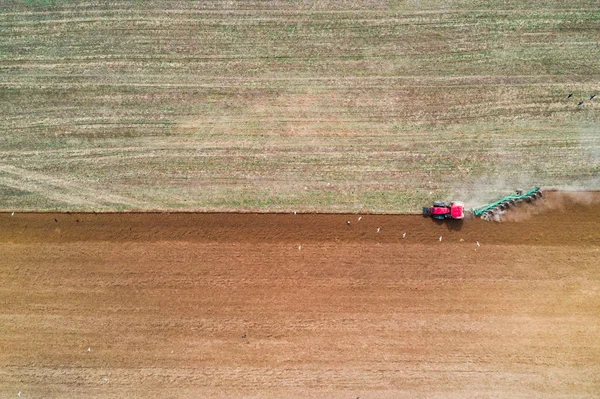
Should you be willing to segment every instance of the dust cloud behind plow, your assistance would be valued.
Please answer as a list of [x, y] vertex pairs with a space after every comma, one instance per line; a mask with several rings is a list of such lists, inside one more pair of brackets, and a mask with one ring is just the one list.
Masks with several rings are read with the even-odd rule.
[[591, 191], [559, 191], [549, 190], [544, 192], [544, 196], [540, 199], [531, 203], [524, 203], [496, 216], [495, 221], [504, 222], [518, 222], [529, 219], [533, 216], [543, 214], [554, 212], [558, 212], [563, 213], [574, 207], [583, 206], [587, 207], [600, 204], [600, 198]]

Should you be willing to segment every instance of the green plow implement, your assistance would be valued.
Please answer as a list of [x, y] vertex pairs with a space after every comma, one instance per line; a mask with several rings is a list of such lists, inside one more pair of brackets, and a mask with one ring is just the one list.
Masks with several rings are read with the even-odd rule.
[[542, 197], [542, 192], [539, 186], [525, 193], [521, 190], [517, 190], [514, 194], [506, 196], [490, 204], [472, 208], [473, 213], [476, 217], [480, 217], [485, 220], [488, 220], [492, 218], [496, 215], [522, 202], [532, 202]]

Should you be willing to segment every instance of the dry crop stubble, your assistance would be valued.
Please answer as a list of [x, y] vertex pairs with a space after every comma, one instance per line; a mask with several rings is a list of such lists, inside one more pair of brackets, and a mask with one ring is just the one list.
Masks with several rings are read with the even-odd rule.
[[[35, 1], [30, 3], [6, 3], [1, 7], [0, 82], [0, 164], [18, 168], [40, 177], [36, 186], [19, 187], [12, 175], [0, 173], [0, 200], [7, 209], [204, 209], [357, 211], [363, 209], [379, 212], [416, 211], [423, 202], [465, 191], [481, 180], [504, 176], [508, 190], [520, 179], [547, 186], [566, 186], [573, 182], [588, 189], [597, 186], [598, 107], [593, 99], [580, 106], [567, 93], [582, 99], [598, 87], [599, 67], [588, 60], [598, 58], [598, 4], [584, 1], [577, 10], [562, 4], [501, 2], [436, 4], [428, 1], [415, 4], [352, 2], [276, 2], [196, 3], [146, 2], [109, 5]], [[81, 186], [100, 194], [95, 202], [56, 189], [50, 181], [69, 182], [72, 191]], [[506, 189], [484, 184], [481, 188], [488, 197]]]

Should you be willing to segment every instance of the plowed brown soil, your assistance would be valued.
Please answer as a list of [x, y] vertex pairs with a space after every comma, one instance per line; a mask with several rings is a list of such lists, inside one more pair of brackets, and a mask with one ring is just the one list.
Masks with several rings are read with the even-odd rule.
[[207, 214], [0, 214], [0, 397], [45, 398], [94, 397], [100, 398], [295, 397], [367, 398], [428, 397], [596, 397], [600, 394], [600, 214], [598, 192], [579, 196], [550, 193], [536, 208], [522, 208], [501, 224], [476, 220], [439, 224], [419, 216], [387, 215], [360, 215]]

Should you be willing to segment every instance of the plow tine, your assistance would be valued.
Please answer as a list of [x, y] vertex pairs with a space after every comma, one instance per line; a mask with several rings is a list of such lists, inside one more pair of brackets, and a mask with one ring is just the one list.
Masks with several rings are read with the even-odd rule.
[[495, 215], [500, 215], [504, 213], [508, 210], [524, 202], [530, 203], [542, 197], [542, 193], [539, 187], [537, 187], [525, 193], [521, 190], [516, 190], [516, 193], [505, 197], [487, 205], [474, 208], [472, 210], [475, 216], [478, 216], [485, 220], [495, 219]]

